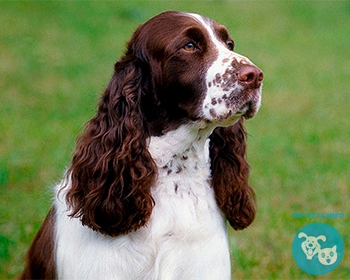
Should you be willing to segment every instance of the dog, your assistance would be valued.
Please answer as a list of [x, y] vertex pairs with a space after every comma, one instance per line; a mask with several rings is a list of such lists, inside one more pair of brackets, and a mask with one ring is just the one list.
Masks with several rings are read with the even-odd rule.
[[236, 230], [244, 229], [252, 223], [256, 212], [254, 191], [248, 183], [249, 166], [246, 160], [246, 132], [243, 125], [244, 119], [250, 119], [257, 113], [261, 103], [263, 72], [247, 58], [234, 52], [234, 42], [225, 27], [205, 17], [196, 14], [173, 11], [167, 11], [156, 16], [137, 28], [127, 46], [126, 52], [115, 65], [113, 75], [99, 102], [97, 113], [89, 122], [78, 140], [71, 164], [62, 181], [55, 189], [56, 194], [53, 206], [29, 249], [26, 266], [20, 278], [99, 279], [231, 279], [230, 255], [226, 220]]

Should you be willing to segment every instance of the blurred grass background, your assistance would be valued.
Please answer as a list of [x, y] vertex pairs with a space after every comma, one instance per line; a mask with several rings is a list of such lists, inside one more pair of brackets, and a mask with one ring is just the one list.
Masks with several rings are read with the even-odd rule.
[[[123, 53], [125, 44], [138, 24], [165, 10], [174, 9], [199, 13], [214, 19], [227, 26], [236, 42], [236, 51], [247, 56], [264, 71], [263, 105], [256, 118], [245, 123], [250, 134], [248, 158], [252, 168], [250, 181], [256, 190], [259, 209], [254, 223], [242, 232], [229, 231], [232, 254], [233, 277], [241, 279], [350, 279], [349, 173], [350, 143], [350, 51], [350, 1], [136, 1], [54, 2], [28, 1], [23, 2], [0, 2], [0, 254], [0, 279], [12, 278], [19, 274], [23, 266], [23, 257], [51, 204], [51, 188], [62, 176], [65, 169], [69, 164], [76, 136], [86, 121], [94, 115], [96, 100], [107, 84], [113, 71], [113, 65]], [[295, 233], [305, 225], [314, 222], [322, 222], [334, 226], [343, 238], [345, 245], [345, 256], [337, 269], [327, 275], [318, 277], [306, 274], [298, 268], [292, 257], [291, 246]], [[342, 219], [291, 218], [293, 213], [335, 213], [345, 213]]]

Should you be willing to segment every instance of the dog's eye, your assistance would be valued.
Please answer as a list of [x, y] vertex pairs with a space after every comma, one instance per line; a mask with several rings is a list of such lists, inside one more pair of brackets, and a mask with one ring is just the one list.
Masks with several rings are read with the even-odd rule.
[[234, 50], [234, 45], [233, 41], [228, 41], [227, 44], [228, 49], [232, 51]]
[[191, 42], [188, 43], [184, 45], [186, 46], [182, 47], [187, 51], [194, 51], [198, 49], [195, 43]]

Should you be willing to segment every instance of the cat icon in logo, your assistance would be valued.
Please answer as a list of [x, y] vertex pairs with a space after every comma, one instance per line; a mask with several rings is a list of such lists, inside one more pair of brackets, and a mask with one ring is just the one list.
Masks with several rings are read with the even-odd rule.
[[302, 242], [301, 247], [306, 256], [308, 260], [310, 260], [318, 253], [321, 248], [321, 246], [318, 242], [318, 240], [322, 240], [324, 242], [326, 241], [326, 237], [323, 235], [317, 236], [319, 237], [309, 236], [304, 232], [300, 232], [298, 235], [298, 238], [306, 238], [305, 241]]
[[338, 232], [331, 226], [321, 223], [313, 223], [305, 226], [297, 232], [294, 238], [292, 249], [292, 254], [297, 265], [304, 271], [313, 275], [324, 275], [334, 270], [340, 263], [344, 255], [344, 244], [342, 239]]
[[331, 248], [325, 248], [319, 251], [318, 254], [318, 259], [321, 264], [326, 265], [331, 265], [335, 263], [337, 259], [337, 254], [336, 250], [337, 246], [335, 245]]

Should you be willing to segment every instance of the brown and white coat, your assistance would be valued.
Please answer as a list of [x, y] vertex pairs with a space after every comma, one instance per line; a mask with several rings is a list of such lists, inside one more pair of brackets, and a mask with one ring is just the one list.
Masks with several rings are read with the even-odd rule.
[[194, 14], [171, 11], [162, 13], [142, 25], [136, 30], [128, 44], [126, 54], [116, 63], [113, 76], [100, 100], [97, 113], [88, 123], [84, 133], [80, 136], [72, 162], [61, 184], [57, 186], [55, 202], [29, 250], [27, 264], [21, 278], [100, 279], [228, 279], [231, 275], [226, 220], [236, 229], [243, 229], [253, 221], [255, 213], [254, 192], [248, 183], [249, 167], [246, 161], [246, 135], [243, 125], [243, 118], [252, 118], [260, 108], [262, 72], [246, 58], [234, 52], [234, 43], [226, 28], [207, 18]]

